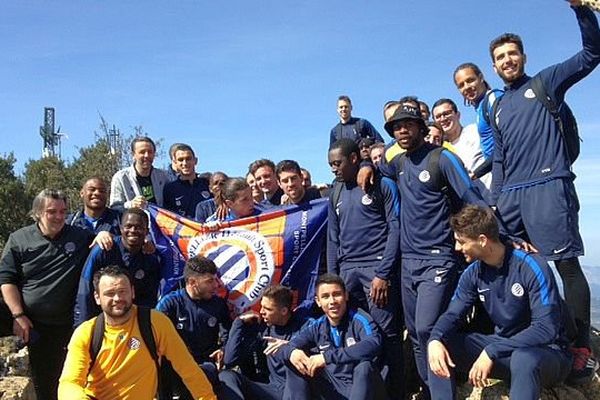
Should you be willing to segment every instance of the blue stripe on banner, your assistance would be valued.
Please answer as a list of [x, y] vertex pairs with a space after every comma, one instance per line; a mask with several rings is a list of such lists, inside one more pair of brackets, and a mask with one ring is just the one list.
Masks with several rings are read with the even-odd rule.
[[540, 286], [541, 296], [543, 305], [549, 305], [549, 287], [548, 282], [542, 271], [541, 267], [540, 267], [533, 257], [528, 256], [528, 254], [521, 250], [513, 250], [513, 252], [517, 257], [525, 262], [532, 270]]
[[451, 162], [455, 168], [459, 175], [463, 180], [465, 184], [468, 188], [472, 188], [472, 183], [464, 167], [459, 160], [456, 155], [451, 152], [447, 150], [443, 150], [441, 154], [447, 157]]

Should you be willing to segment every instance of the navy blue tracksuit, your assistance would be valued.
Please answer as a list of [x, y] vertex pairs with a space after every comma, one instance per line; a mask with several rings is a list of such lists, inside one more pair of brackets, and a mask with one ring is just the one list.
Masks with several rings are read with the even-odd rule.
[[[359, 400], [378, 399], [385, 395], [385, 391], [380, 373], [374, 365], [374, 360], [381, 352], [381, 335], [378, 327], [370, 316], [362, 310], [349, 310], [338, 326], [332, 326], [325, 315], [308, 323], [290, 342], [280, 350], [284, 359], [288, 361], [293, 350], [298, 349], [308, 352], [316, 348], [324, 357], [326, 364], [325, 368], [312, 382], [312, 390], [327, 399], [344, 399]], [[307, 379], [299, 375], [293, 367], [289, 367], [293, 373], [288, 374], [289, 394], [283, 399], [304, 400], [313, 399]]]
[[78, 326], [83, 322], [99, 314], [101, 310], [94, 300], [93, 277], [94, 273], [104, 267], [111, 265], [117, 265], [129, 271], [135, 291], [134, 304], [153, 308], [157, 302], [160, 279], [160, 271], [161, 265], [160, 258], [156, 253], [150, 254], [145, 254], [141, 251], [135, 254], [128, 251], [123, 244], [121, 236], [115, 236], [113, 246], [109, 251], [102, 250], [97, 244], [92, 248], [81, 273], [75, 304], [74, 315], [74, 325]]
[[401, 288], [405, 322], [414, 346], [416, 362], [419, 374], [423, 382], [427, 382], [428, 370], [426, 348], [430, 332], [437, 319], [446, 308], [455, 286], [459, 267], [454, 251], [454, 241], [449, 222], [450, 218], [449, 195], [457, 202], [474, 204], [487, 207], [479, 192], [473, 184], [459, 157], [444, 149], [440, 155], [438, 167], [449, 189], [447, 195], [432, 183], [431, 175], [436, 171], [428, 171], [430, 155], [438, 147], [425, 142], [421, 147], [407, 155], [403, 163], [400, 162], [402, 156], [397, 156], [389, 163], [381, 164], [380, 169], [385, 175], [396, 179], [401, 197], [400, 225], [401, 233], [400, 239], [402, 259]]
[[[540, 256], [513, 249], [507, 245], [502, 267], [490, 266], [480, 261], [474, 262], [462, 275], [449, 308], [439, 319], [432, 330], [430, 340], [439, 340], [445, 343], [457, 368], [468, 372], [473, 363], [484, 349], [494, 363], [492, 376], [511, 380], [510, 399], [538, 399], [542, 387], [555, 385], [563, 381], [570, 371], [571, 362], [564, 330], [563, 304], [553, 275], [548, 265]], [[474, 333], [461, 334], [457, 332], [466, 314], [477, 300], [481, 302], [496, 327], [493, 335]], [[431, 374], [429, 382], [433, 399], [454, 399], [454, 379], [444, 379]]]
[[[214, 388], [216, 393], [220, 394], [218, 371], [210, 355], [215, 351], [223, 347], [227, 341], [231, 322], [226, 301], [217, 295], [208, 300], [196, 300], [191, 298], [184, 287], [168, 294], [160, 300], [156, 308], [168, 316], [171, 321], [197, 363], [201, 366]], [[161, 365], [161, 372], [164, 378], [161, 384], [161, 392], [171, 398], [174, 392], [179, 393], [180, 399], [192, 399], [191, 395], [179, 377], [174, 371], [170, 365]]]
[[[262, 352], [268, 344], [264, 337], [268, 336], [289, 341], [297, 334], [305, 323], [306, 319], [303, 313], [294, 313], [285, 326], [269, 326], [263, 323], [244, 323], [239, 317], [233, 322], [227, 343], [224, 350], [224, 364], [227, 369], [243, 363], [246, 359], [255, 355], [264, 356]], [[283, 357], [281, 349], [266, 358], [269, 374], [269, 383], [252, 381], [244, 375], [228, 369], [221, 372], [219, 378], [223, 385], [223, 400], [242, 400], [246, 399], [267, 400], [281, 400], [286, 389], [286, 379], [287, 369], [285, 365], [287, 359]]]
[[192, 182], [182, 179], [179, 175], [178, 179], [167, 183], [163, 188], [164, 208], [187, 218], [193, 219], [196, 214], [196, 208], [199, 203], [212, 197], [209, 187], [209, 180], [197, 177]]
[[[499, 100], [496, 112], [497, 129], [495, 133], [495, 148], [493, 166], [493, 199], [506, 226], [511, 233], [526, 238], [549, 260], [566, 260], [583, 255], [583, 246], [578, 227], [579, 204], [573, 183], [574, 176], [571, 171], [571, 162], [565, 148], [565, 142], [552, 115], [536, 97], [532, 88], [532, 78], [525, 75], [506, 87], [504, 96]], [[582, 6], [574, 8], [582, 35], [583, 49], [565, 61], [551, 66], [537, 73], [546, 91], [556, 104], [561, 105], [568, 89], [592, 72], [600, 62], [600, 30], [597, 19], [589, 8]]]
[[[338, 274], [342, 277], [350, 295], [353, 306], [367, 309], [384, 334], [384, 344], [386, 357], [385, 364], [391, 368], [390, 384], [396, 393], [401, 393], [399, 385], [402, 385], [401, 370], [402, 351], [401, 345], [399, 315], [400, 304], [399, 285], [400, 208], [398, 188], [390, 178], [382, 178], [377, 180], [372, 190], [366, 195], [355, 182], [337, 183], [343, 185], [338, 199], [329, 202], [328, 219], [328, 243], [327, 248], [328, 272]], [[385, 280], [389, 283], [388, 296], [388, 303], [382, 307], [375, 305], [370, 296], [371, 283], [375, 277]]]
[[121, 214], [118, 210], [109, 208], [107, 207], [103, 213], [99, 218], [94, 219], [86, 215], [83, 209], [77, 211], [67, 219], [67, 225], [77, 226], [95, 233], [96, 234], [102, 231], [106, 231], [114, 235], [120, 235], [120, 226]]

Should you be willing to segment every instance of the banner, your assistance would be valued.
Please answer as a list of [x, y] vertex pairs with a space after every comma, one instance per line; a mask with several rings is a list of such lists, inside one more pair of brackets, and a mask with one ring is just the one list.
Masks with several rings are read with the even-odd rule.
[[151, 219], [151, 232], [157, 248], [163, 260], [161, 295], [178, 287], [182, 277], [185, 260], [196, 255], [201, 255], [211, 259], [217, 264], [219, 276], [224, 286], [225, 296], [238, 314], [258, 302], [267, 286], [278, 283], [293, 289], [298, 306], [308, 307], [313, 303], [315, 285], [326, 234], [328, 199], [318, 199], [302, 205], [277, 208], [259, 215], [228, 222], [222, 222], [214, 226], [199, 223], [149, 204]]

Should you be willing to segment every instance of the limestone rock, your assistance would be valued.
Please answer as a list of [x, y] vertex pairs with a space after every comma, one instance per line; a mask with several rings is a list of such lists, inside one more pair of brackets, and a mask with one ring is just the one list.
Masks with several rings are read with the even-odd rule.
[[36, 400], [36, 397], [32, 381], [27, 377], [2, 377], [0, 380], [0, 400]]

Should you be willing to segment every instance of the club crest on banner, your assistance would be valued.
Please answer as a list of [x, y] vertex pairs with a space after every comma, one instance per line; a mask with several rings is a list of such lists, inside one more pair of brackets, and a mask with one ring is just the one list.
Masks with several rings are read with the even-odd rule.
[[190, 238], [187, 249], [190, 257], [201, 255], [214, 261], [218, 268], [218, 273], [228, 293], [227, 300], [240, 312], [248, 308], [258, 301], [267, 287], [271, 285], [275, 268], [275, 263], [272, 250], [266, 238], [258, 232], [241, 229], [225, 229]]

